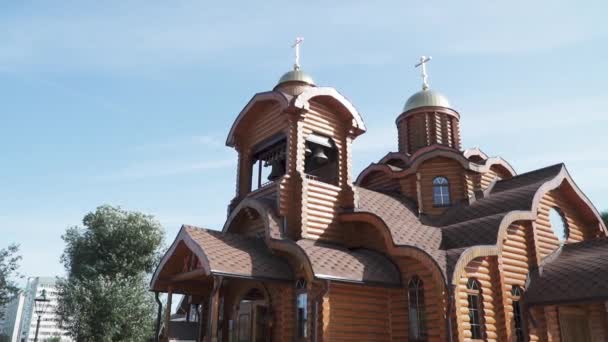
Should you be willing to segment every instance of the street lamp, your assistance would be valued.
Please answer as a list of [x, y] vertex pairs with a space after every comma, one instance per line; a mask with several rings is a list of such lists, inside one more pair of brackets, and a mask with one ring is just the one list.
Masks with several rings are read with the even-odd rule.
[[46, 294], [46, 290], [43, 289], [40, 296], [34, 299], [35, 309], [35, 313], [38, 315], [36, 328], [34, 342], [38, 342], [38, 335], [41, 318], [42, 314], [43, 315], [47, 308], [50, 301], [47, 297]]

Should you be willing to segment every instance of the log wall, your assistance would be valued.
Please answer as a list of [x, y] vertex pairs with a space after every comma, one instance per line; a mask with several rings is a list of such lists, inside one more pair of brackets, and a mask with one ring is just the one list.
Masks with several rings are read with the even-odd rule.
[[467, 283], [469, 278], [474, 278], [480, 283], [480, 300], [483, 313], [482, 323], [484, 328], [483, 334], [486, 336], [485, 341], [504, 341], [503, 337], [499, 335], [499, 328], [503, 322], [503, 316], [498, 309], [501, 302], [501, 297], [497, 290], [497, 286], [500, 286], [500, 280], [496, 266], [497, 262], [496, 257], [481, 257], [473, 260], [465, 267], [465, 271], [461, 277], [456, 287], [455, 300], [455, 310], [457, 314], [458, 332], [458, 341], [467, 341], [471, 339], [471, 335], [468, 310]]
[[323, 304], [324, 325], [323, 330], [323, 341], [391, 341], [390, 323], [388, 309], [390, 300], [389, 289], [336, 283], [331, 283], [330, 291], [326, 294]]
[[428, 336], [427, 342], [447, 340], [446, 321], [446, 295], [444, 287], [435, 274], [431, 270], [418, 260], [407, 257], [399, 257], [394, 259], [402, 274], [403, 288], [393, 290], [389, 293], [391, 300], [390, 308], [391, 316], [391, 333], [394, 341], [407, 341], [408, 337], [408, 310], [409, 306], [408, 297], [408, 283], [414, 276], [418, 276], [423, 282], [424, 286], [424, 291], [426, 327]]
[[464, 171], [462, 165], [451, 159], [440, 157], [436, 157], [424, 162], [419, 168], [418, 172], [421, 176], [420, 183], [420, 187], [422, 202], [422, 211], [427, 214], [436, 215], [443, 213], [446, 207], [435, 207], [433, 203], [433, 180], [435, 177], [442, 176], [447, 178], [449, 182], [450, 196], [453, 205], [463, 200], [467, 194], [465, 183]]
[[[512, 224], [507, 230], [507, 234], [503, 241], [502, 249], [499, 254], [498, 265], [500, 276], [502, 303], [501, 307], [505, 320], [505, 324], [501, 326], [499, 330], [503, 331], [502, 336], [504, 336], [509, 340], [514, 339], [514, 329], [515, 325], [513, 307], [513, 297], [511, 293], [513, 286], [518, 286], [524, 290], [527, 278], [530, 268], [535, 267], [536, 263], [533, 232], [529, 223], [522, 223], [520, 224]], [[531, 333], [530, 339], [533, 341], [538, 340], [537, 332]]]
[[535, 235], [537, 253], [539, 260], [550, 254], [561, 245], [551, 226], [549, 214], [551, 208], [556, 207], [562, 211], [566, 218], [569, 230], [569, 236], [567, 242], [578, 242], [591, 237], [595, 234], [595, 230], [589, 225], [584, 222], [578, 213], [577, 209], [567, 197], [562, 190], [559, 188], [545, 194], [541, 200], [538, 212], [538, 216], [534, 223], [536, 237]]

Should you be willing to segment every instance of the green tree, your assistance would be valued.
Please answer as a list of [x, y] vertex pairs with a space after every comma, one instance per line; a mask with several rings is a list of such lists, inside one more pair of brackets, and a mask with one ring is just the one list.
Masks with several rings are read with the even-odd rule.
[[146, 340], [152, 335], [154, 319], [154, 303], [152, 295], [148, 290], [149, 275], [153, 270], [160, 256], [160, 250], [164, 235], [161, 225], [151, 216], [136, 212], [131, 212], [110, 206], [102, 206], [85, 216], [83, 220], [84, 228], [74, 227], [68, 228], [63, 237], [66, 245], [62, 259], [68, 275], [67, 279], [59, 282], [59, 299], [58, 312], [62, 319], [64, 326], [72, 337], [78, 341], [110, 342], [115, 341], [137, 342]]
[[19, 247], [13, 244], [8, 246], [7, 248], [0, 249], [0, 320], [4, 315], [3, 309], [5, 306], [17, 292], [18, 288], [14, 280], [18, 276], [17, 272], [21, 258], [18, 254]]

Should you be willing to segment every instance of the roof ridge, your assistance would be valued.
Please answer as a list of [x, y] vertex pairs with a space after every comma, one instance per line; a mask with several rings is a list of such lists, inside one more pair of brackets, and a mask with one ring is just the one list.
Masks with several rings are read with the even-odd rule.
[[504, 182], [517, 179], [522, 178], [522, 176], [526, 176], [553, 168], [559, 166], [564, 167], [565, 163], [562, 162], [547, 166], [537, 169], [525, 172], [525, 173], [518, 174], [509, 178], [500, 180], [499, 182]]

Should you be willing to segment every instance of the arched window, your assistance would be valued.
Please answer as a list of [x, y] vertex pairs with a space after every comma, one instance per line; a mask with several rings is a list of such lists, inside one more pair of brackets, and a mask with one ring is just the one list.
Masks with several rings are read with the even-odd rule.
[[515, 333], [517, 342], [524, 342], [525, 340], [524, 336], [523, 323], [523, 312], [521, 306], [521, 301], [522, 289], [518, 286], [514, 285], [511, 292], [512, 298], [514, 319]]
[[549, 215], [550, 223], [553, 230], [556, 235], [561, 243], [563, 243], [568, 239], [569, 233], [569, 228], [565, 216], [561, 210], [556, 207], [550, 208]]
[[468, 303], [469, 319], [471, 334], [472, 339], [483, 339], [482, 319], [483, 313], [481, 305], [481, 295], [480, 286], [477, 280], [469, 278], [467, 285], [467, 295]]
[[449, 183], [447, 177], [440, 176], [433, 179], [433, 202], [435, 207], [439, 207], [448, 206], [451, 204], [449, 188]]
[[426, 341], [427, 335], [425, 317], [424, 287], [422, 280], [415, 275], [410, 281], [408, 285], [409, 316], [409, 340], [415, 342]]
[[307, 285], [305, 279], [301, 279], [296, 282], [296, 301], [297, 335], [298, 338], [304, 338], [308, 337], [308, 331], [307, 327], [308, 323], [308, 304]]

